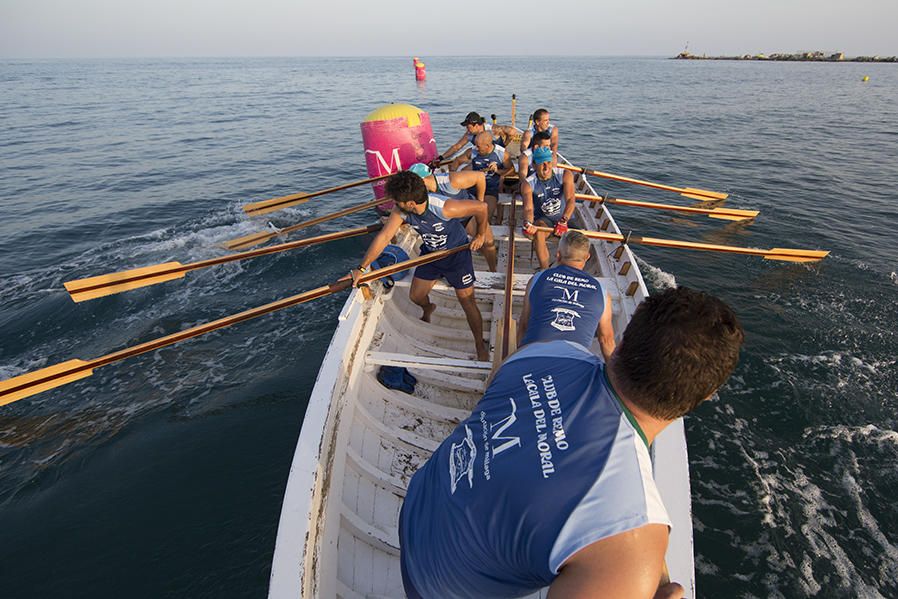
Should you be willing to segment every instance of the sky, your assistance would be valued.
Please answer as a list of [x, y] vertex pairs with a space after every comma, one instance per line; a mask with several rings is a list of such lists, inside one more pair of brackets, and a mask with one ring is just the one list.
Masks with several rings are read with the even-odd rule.
[[259, 0], [0, 0], [0, 58], [50, 58], [239, 56], [570, 55], [638, 55], [669, 56], [682, 51], [688, 41], [690, 52], [708, 55], [810, 50], [843, 51], [848, 55], [898, 55], [898, 0], [608, 0], [597, 2], [560, 0], [495, 2], [454, 1]]

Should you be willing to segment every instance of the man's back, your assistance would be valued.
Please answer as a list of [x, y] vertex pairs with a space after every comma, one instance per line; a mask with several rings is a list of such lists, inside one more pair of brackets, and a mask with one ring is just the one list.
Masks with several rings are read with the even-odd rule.
[[423, 597], [519, 597], [550, 584], [567, 557], [601, 539], [651, 523], [670, 525], [653, 480], [648, 450], [640, 430], [610, 387], [600, 360], [576, 344], [555, 341], [526, 347], [510, 358], [498, 371], [490, 387], [469, 418], [463, 421], [412, 479], [400, 519], [403, 564], [412, 585]]

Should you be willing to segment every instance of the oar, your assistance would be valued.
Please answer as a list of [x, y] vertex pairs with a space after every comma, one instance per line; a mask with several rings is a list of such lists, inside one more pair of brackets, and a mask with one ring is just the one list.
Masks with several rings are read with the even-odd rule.
[[[0, 382], [0, 407], [18, 400], [92, 375], [95, 369], [135, 356], [158, 349], [279, 310], [333, 294], [350, 287], [353, 283], [348, 276], [339, 281], [207, 323], [127, 348], [90, 360], [74, 359]], [[469, 243], [459, 247], [429, 254], [365, 274], [358, 278], [358, 284], [367, 283], [413, 267], [435, 261], [468, 248]]]
[[298, 193], [257, 202], [247, 204], [243, 206], [244, 212], [251, 216], [263, 215], [272, 212], [303, 203], [313, 198], [339, 191], [378, 181], [390, 177], [393, 173], [388, 174], [352, 182], [318, 191], [309, 193]]
[[344, 216], [369, 209], [385, 203], [393, 201], [390, 197], [383, 198], [352, 206], [348, 208], [279, 229], [261, 231], [227, 241], [221, 245], [227, 249], [232, 250], [241, 250], [258, 245], [276, 237]]
[[575, 198], [602, 204], [615, 204], [629, 206], [696, 214], [705, 214], [711, 218], [734, 221], [742, 221], [754, 219], [760, 211], [723, 208], [709, 208], [711, 209], [679, 206], [649, 202], [599, 196], [577, 193]]
[[[303, 192], [252, 203], [244, 205], [243, 209], [245, 213], [251, 216], [256, 216], [265, 214], [303, 203], [313, 198], [339, 191], [379, 181], [389, 177], [396, 173], [389, 173], [379, 176], [356, 181], [325, 189], [309, 193]], [[448, 160], [437, 164], [437, 168], [451, 162], [452, 161]]]
[[381, 222], [368, 226], [337, 232], [254, 250], [192, 263], [184, 265], [175, 261], [77, 280], [69, 281], [63, 284], [75, 302], [80, 302], [152, 285], [184, 277], [185, 273], [216, 265], [285, 251], [340, 239], [348, 238], [378, 231], [384, 226]]
[[[760, 256], [767, 260], [777, 260], [795, 262], [811, 262], [818, 261], [827, 256], [830, 252], [821, 250], [811, 250], [780, 248], [774, 248], [770, 250], [675, 240], [646, 237], [631, 235], [624, 236], [619, 234], [580, 230], [586, 237], [614, 242], [633, 243], [662, 247], [700, 250]], [[551, 233], [554, 229], [547, 227], [536, 227], [537, 230]]]
[[504, 325], [502, 336], [502, 344], [499, 363], [506, 358], [512, 350], [512, 344], [515, 339], [512, 329], [514, 329], [512, 307], [513, 309], [513, 294], [514, 272], [516, 213], [516, 202], [512, 200], [509, 218], [508, 251], [507, 258], [506, 279], [504, 293], [503, 320]]
[[704, 201], [719, 200], [726, 199], [729, 194], [688, 187], [676, 187], [632, 178], [560, 163], [557, 166], [565, 169], [590, 175], [622, 182], [634, 184], [678, 193], [683, 196]]

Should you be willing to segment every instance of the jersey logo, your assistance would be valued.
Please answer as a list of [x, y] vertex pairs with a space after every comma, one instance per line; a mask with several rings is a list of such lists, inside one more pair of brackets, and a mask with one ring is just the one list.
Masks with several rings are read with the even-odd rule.
[[455, 494], [458, 484], [467, 477], [469, 488], [473, 488], [474, 465], [477, 452], [473, 440], [473, 436], [471, 430], [465, 425], [466, 437], [458, 443], [453, 443], [451, 447], [449, 459], [449, 466], [451, 494]]
[[567, 288], [559, 286], [555, 286], [556, 289], [560, 289], [562, 292], [562, 300], [565, 301], [579, 304], [578, 298], [579, 290], [571, 290]]
[[576, 330], [574, 323], [574, 318], [580, 318], [580, 315], [577, 311], [565, 308], [555, 308], [551, 311], [555, 313], [555, 320], [550, 325], [560, 331], [567, 332]]
[[562, 203], [560, 198], [554, 198], [543, 201], [541, 207], [542, 212], [547, 215], [552, 215], [557, 213], [561, 211]]
[[437, 232], [442, 232], [444, 229], [443, 223], [439, 222], [437, 222], [432, 225], [432, 229]]
[[444, 247], [447, 243], [448, 235], [437, 235], [429, 233], [423, 233], [421, 236], [426, 246], [431, 249], [438, 249]]
[[[509, 398], [511, 406], [511, 411], [509, 415], [501, 420], [496, 424], [491, 424], [490, 427], [491, 438], [493, 442], [491, 444], [492, 456], [494, 457], [507, 450], [515, 446], [521, 447], [520, 437], [514, 436], [503, 436], [506, 430], [516, 422], [516, 405], [513, 398]], [[497, 447], [496, 443], [499, 443]]]

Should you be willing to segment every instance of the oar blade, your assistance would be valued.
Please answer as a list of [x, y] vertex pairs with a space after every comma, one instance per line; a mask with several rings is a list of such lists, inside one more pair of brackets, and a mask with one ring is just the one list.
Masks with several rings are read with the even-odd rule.
[[229, 250], [241, 250], [256, 246], [277, 236], [278, 232], [269, 232], [263, 231], [230, 240], [223, 243], [223, 247]]
[[305, 193], [298, 193], [262, 201], [250, 203], [243, 206], [243, 210], [247, 215], [254, 216], [265, 214], [300, 204], [309, 200], [309, 194]]
[[729, 194], [720, 192], [716, 192], [697, 188], [685, 187], [680, 195], [693, 199], [704, 200], [702, 201], [719, 200], [723, 200], [728, 198]]
[[713, 209], [714, 211], [708, 215], [710, 218], [733, 221], [743, 221], [752, 220], [757, 217], [760, 211], [729, 209]]
[[821, 260], [830, 254], [830, 251], [820, 250], [808, 250], [781, 248], [772, 248], [764, 258], [766, 260], [774, 260], [794, 262], [815, 262]]
[[174, 261], [147, 267], [143, 267], [109, 274], [65, 282], [64, 286], [69, 292], [71, 297], [76, 303], [177, 279], [184, 278], [184, 270], [171, 271], [184, 268], [180, 262]]
[[73, 359], [62, 363], [18, 376], [0, 382], [0, 406], [6, 405], [13, 402], [74, 381], [91, 376], [94, 370], [85, 367], [89, 364], [81, 359]]

